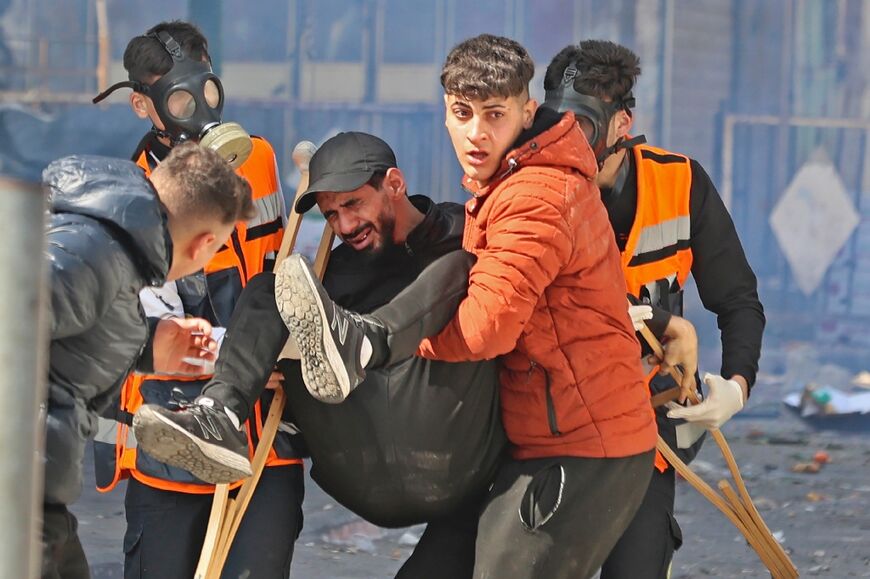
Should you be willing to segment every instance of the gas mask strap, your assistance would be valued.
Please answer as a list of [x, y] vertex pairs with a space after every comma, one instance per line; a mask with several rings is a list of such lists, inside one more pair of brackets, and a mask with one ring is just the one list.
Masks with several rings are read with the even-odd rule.
[[92, 99], [92, 104], [97, 104], [112, 94], [112, 93], [121, 88], [130, 88], [136, 92], [144, 93], [148, 90], [142, 83], [133, 80], [129, 80], [116, 83], [109, 87], [104, 91], [99, 94]]
[[179, 43], [166, 31], [159, 31], [161, 32], [149, 34], [149, 37], [153, 38], [159, 41], [172, 58], [174, 62], [179, 62], [184, 59], [184, 53]]
[[615, 144], [615, 152], [621, 149], [627, 149], [647, 142], [645, 135], [640, 135], [628, 139], [622, 138], [619, 142]]
[[638, 136], [628, 139], [623, 138], [619, 140], [611, 146], [602, 150], [597, 160], [600, 171], [605, 161], [608, 157], [622, 149], [628, 149], [640, 144], [643, 144], [647, 142], [645, 135], [638, 135]]
[[573, 87], [573, 83], [575, 78], [577, 77], [578, 71], [574, 63], [570, 63], [563, 73], [561, 85], [562, 88]]
[[152, 124], [151, 133], [158, 137], [164, 138], [170, 141], [173, 145], [177, 145], [177, 140], [169, 133], [167, 131], [161, 130]]

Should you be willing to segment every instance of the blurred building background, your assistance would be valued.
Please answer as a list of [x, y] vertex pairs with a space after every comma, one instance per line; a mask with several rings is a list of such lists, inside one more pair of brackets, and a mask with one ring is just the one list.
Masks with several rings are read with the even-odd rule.
[[[538, 64], [534, 96], [542, 97], [541, 76], [551, 57], [562, 47], [585, 38], [611, 39], [633, 48], [642, 58], [643, 73], [637, 90], [636, 133], [645, 133], [651, 143], [696, 157], [710, 173], [732, 213], [758, 278], [769, 321], [769, 351], [795, 340], [812, 341], [825, 358], [858, 369], [870, 363], [870, 189], [868, 138], [870, 131], [870, 4], [865, 0], [481, 0], [187, 0], [0, 0], [0, 168], [39, 168], [55, 157], [78, 151], [128, 157], [147, 126], [132, 115], [121, 92], [100, 108], [89, 103], [100, 87], [126, 78], [120, 61], [127, 41], [162, 19], [190, 19], [203, 27], [229, 99], [223, 116], [270, 140], [275, 145], [287, 193], [292, 191], [296, 177], [290, 155], [297, 140], [321, 142], [339, 130], [364, 130], [380, 135], [394, 147], [414, 191], [443, 200], [463, 201], [458, 168], [445, 132], [438, 74], [447, 51], [459, 40], [483, 32], [510, 36], [525, 44]], [[701, 326], [706, 346], [715, 351], [715, 322], [693, 298], [689, 315]]]

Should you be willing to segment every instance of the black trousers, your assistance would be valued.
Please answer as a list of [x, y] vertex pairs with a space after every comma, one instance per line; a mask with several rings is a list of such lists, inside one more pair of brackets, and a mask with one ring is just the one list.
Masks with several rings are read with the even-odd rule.
[[89, 567], [81, 544], [77, 534], [77, 520], [68, 510], [65, 505], [53, 504], [44, 504], [43, 511], [43, 526], [42, 537], [43, 545], [41, 578], [46, 579], [91, 579]]
[[[124, 539], [124, 579], [190, 579], [194, 575], [207, 528], [213, 495], [198, 495], [155, 489], [130, 478], [125, 499], [127, 529]], [[266, 468], [243, 518], [222, 574], [223, 579], [251, 578], [286, 579], [289, 575], [295, 540], [302, 528], [303, 518], [301, 507], [304, 495], [304, 473], [301, 464]]]
[[397, 573], [395, 579], [472, 579], [475, 560], [475, 547], [480, 509], [464, 509], [445, 518], [429, 522], [415, 549]]
[[682, 536], [680, 528], [674, 516], [675, 472], [672, 467], [663, 473], [655, 469], [642, 503], [634, 518], [602, 566], [601, 579], [664, 579], [668, 577], [673, 554], [682, 544]]
[[[274, 291], [275, 275], [264, 272], [252, 278], [240, 296], [223, 342], [213, 377], [203, 390], [203, 395], [215, 398], [235, 412], [243, 421], [248, 418], [254, 405], [262, 393], [269, 376], [289, 334], [277, 309]], [[370, 367], [384, 367], [413, 356], [422, 339], [437, 334], [452, 318], [459, 304], [466, 294], [468, 274], [475, 258], [469, 253], [460, 250], [448, 253], [427, 266], [414, 282], [389, 302], [370, 314], [385, 326], [376, 334], [369, 335], [375, 351]]]
[[479, 522], [474, 579], [584, 579], [592, 576], [602, 564], [631, 521], [643, 498], [652, 469], [654, 451], [623, 458], [591, 458], [561, 457], [526, 460], [507, 460], [498, 474]]

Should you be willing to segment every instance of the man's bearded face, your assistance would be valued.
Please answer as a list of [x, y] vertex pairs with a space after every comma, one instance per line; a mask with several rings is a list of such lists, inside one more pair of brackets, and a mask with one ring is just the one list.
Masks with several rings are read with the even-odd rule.
[[390, 198], [383, 189], [383, 185], [377, 189], [367, 184], [354, 191], [337, 193], [325, 192], [317, 193], [317, 203], [327, 221], [337, 236], [354, 250], [375, 254], [381, 253], [385, 248], [394, 244], [395, 222], [395, 212]]

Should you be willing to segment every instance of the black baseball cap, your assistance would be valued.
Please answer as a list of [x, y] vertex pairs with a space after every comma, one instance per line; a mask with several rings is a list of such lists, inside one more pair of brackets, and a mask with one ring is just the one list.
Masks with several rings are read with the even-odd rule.
[[316, 194], [320, 192], [346, 192], [353, 191], [364, 185], [377, 172], [382, 172], [397, 166], [395, 155], [389, 145], [381, 139], [370, 134], [359, 132], [343, 132], [327, 140], [312, 156], [309, 166], [309, 186], [296, 202], [295, 207], [296, 213], [304, 213], [315, 205]]

